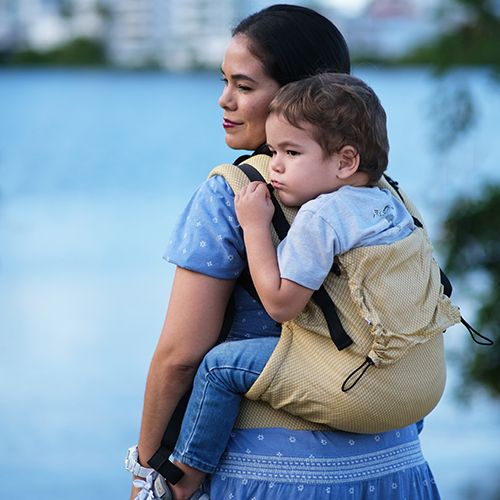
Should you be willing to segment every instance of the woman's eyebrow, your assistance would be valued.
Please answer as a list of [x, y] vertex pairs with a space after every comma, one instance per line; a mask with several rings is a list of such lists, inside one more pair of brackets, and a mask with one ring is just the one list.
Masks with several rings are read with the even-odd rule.
[[[255, 84], [259, 83], [256, 80], [247, 75], [243, 74], [234, 74], [229, 76], [232, 78], [230, 79], [235, 80], [242, 80], [250, 82]], [[221, 67], [220, 69], [221, 73], [223, 76], [227, 76], [222, 69]]]

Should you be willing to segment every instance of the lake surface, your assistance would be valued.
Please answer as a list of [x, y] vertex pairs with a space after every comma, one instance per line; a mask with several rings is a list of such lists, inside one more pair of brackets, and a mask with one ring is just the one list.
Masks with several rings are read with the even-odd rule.
[[[122, 468], [126, 448], [137, 441], [146, 372], [162, 323], [174, 269], [161, 259], [163, 248], [181, 207], [212, 166], [237, 156], [224, 145], [221, 114], [216, 101], [222, 85], [216, 73], [176, 74], [87, 71], [2, 70], [0, 74], [0, 435], [0, 481], [6, 495], [20, 499], [45, 499], [128, 498], [129, 476]], [[370, 66], [354, 71], [376, 89], [387, 111], [391, 148], [389, 173], [398, 180], [417, 203], [435, 238], [450, 199], [467, 190], [480, 194], [483, 184], [500, 180], [499, 89], [481, 72], [457, 72], [444, 86], [423, 70], [381, 70]], [[451, 368], [446, 393], [439, 406], [426, 420], [421, 443], [445, 500], [500, 498], [500, 408], [480, 394], [469, 406], [456, 402], [456, 388], [461, 383], [453, 358], [465, 348], [476, 349], [463, 328], [453, 327], [446, 335]], [[469, 84], [480, 112], [476, 129], [451, 151], [436, 151], [432, 145], [446, 92], [462, 84]], [[473, 303], [457, 292], [466, 317], [474, 319]]]

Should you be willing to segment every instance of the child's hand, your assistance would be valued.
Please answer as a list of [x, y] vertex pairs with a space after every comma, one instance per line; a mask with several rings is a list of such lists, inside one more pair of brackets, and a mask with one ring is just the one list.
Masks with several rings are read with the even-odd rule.
[[251, 182], [240, 191], [235, 197], [235, 205], [237, 217], [240, 224], [243, 229], [247, 228], [251, 226], [264, 225], [268, 227], [272, 219], [274, 212], [274, 207], [270, 197], [269, 191], [266, 185], [262, 182]]

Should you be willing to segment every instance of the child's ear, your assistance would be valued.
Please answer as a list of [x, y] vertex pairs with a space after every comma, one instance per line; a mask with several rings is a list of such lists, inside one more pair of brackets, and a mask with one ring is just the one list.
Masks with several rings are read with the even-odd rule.
[[358, 169], [360, 162], [360, 157], [358, 152], [356, 148], [350, 145], [345, 145], [338, 151], [339, 163], [338, 176], [343, 179], [347, 178], [355, 173]]

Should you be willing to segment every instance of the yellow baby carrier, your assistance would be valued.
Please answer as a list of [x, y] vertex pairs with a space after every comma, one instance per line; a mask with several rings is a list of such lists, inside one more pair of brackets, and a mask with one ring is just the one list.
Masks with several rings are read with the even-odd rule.
[[[429, 413], [439, 401], [444, 390], [446, 375], [443, 340], [443, 331], [462, 320], [459, 309], [452, 304], [444, 288], [448, 283], [432, 255], [432, 246], [424, 227], [418, 225], [411, 235], [393, 244], [356, 248], [336, 257], [334, 267], [321, 288], [298, 317], [283, 324], [281, 336], [277, 346], [259, 378], [246, 394], [247, 399], [265, 401], [277, 410], [283, 410], [308, 421], [345, 431], [363, 433], [375, 433], [405, 426], [417, 421]], [[236, 193], [251, 180], [269, 181], [267, 165], [270, 158], [257, 154], [238, 166], [226, 164], [215, 168], [209, 175], [222, 175]], [[275, 209], [273, 224], [273, 238], [276, 245], [282, 240], [298, 209], [282, 206], [274, 196]], [[403, 198], [396, 185], [383, 178], [378, 185]], [[405, 195], [404, 204], [418, 223], [419, 215]]]
[[[366, 254], [364, 249], [355, 249], [337, 258], [332, 272], [299, 317], [282, 325], [282, 333], [277, 346], [263, 372], [242, 401], [236, 428], [280, 427], [297, 430], [328, 430], [332, 428], [357, 432], [374, 433], [403, 426], [417, 421], [431, 410], [441, 397], [445, 382], [443, 331], [450, 325], [460, 321], [459, 310], [448, 300], [452, 288], [429, 256], [432, 248], [423, 227], [398, 244], [391, 255], [381, 259], [376, 248]], [[169, 459], [176, 442], [190, 394], [188, 390], [176, 408], [163, 435], [161, 446], [147, 462], [174, 485], [184, 474]], [[263, 153], [235, 161], [237, 165], [225, 164], [213, 170], [210, 175], [223, 175], [236, 194], [251, 179], [268, 181], [267, 169], [270, 157]], [[287, 229], [297, 210], [282, 206], [273, 196], [276, 209], [273, 221], [273, 236], [276, 246], [286, 235]], [[408, 276], [407, 292], [401, 297], [399, 265], [405, 270], [405, 256], [412, 257], [420, 247], [425, 258], [416, 264], [415, 275]], [[227, 313], [218, 342], [223, 342], [231, 325], [231, 315]], [[257, 298], [247, 271], [239, 282]], [[405, 196], [404, 203], [415, 218], [420, 218]], [[422, 302], [417, 300], [425, 282], [429, 285]], [[482, 344], [492, 344], [461, 319], [469, 330], [485, 340]], [[398, 193], [385, 179], [379, 185]], [[398, 274], [393, 278], [388, 273], [390, 268]], [[438, 307], [429, 307], [437, 301]]]

